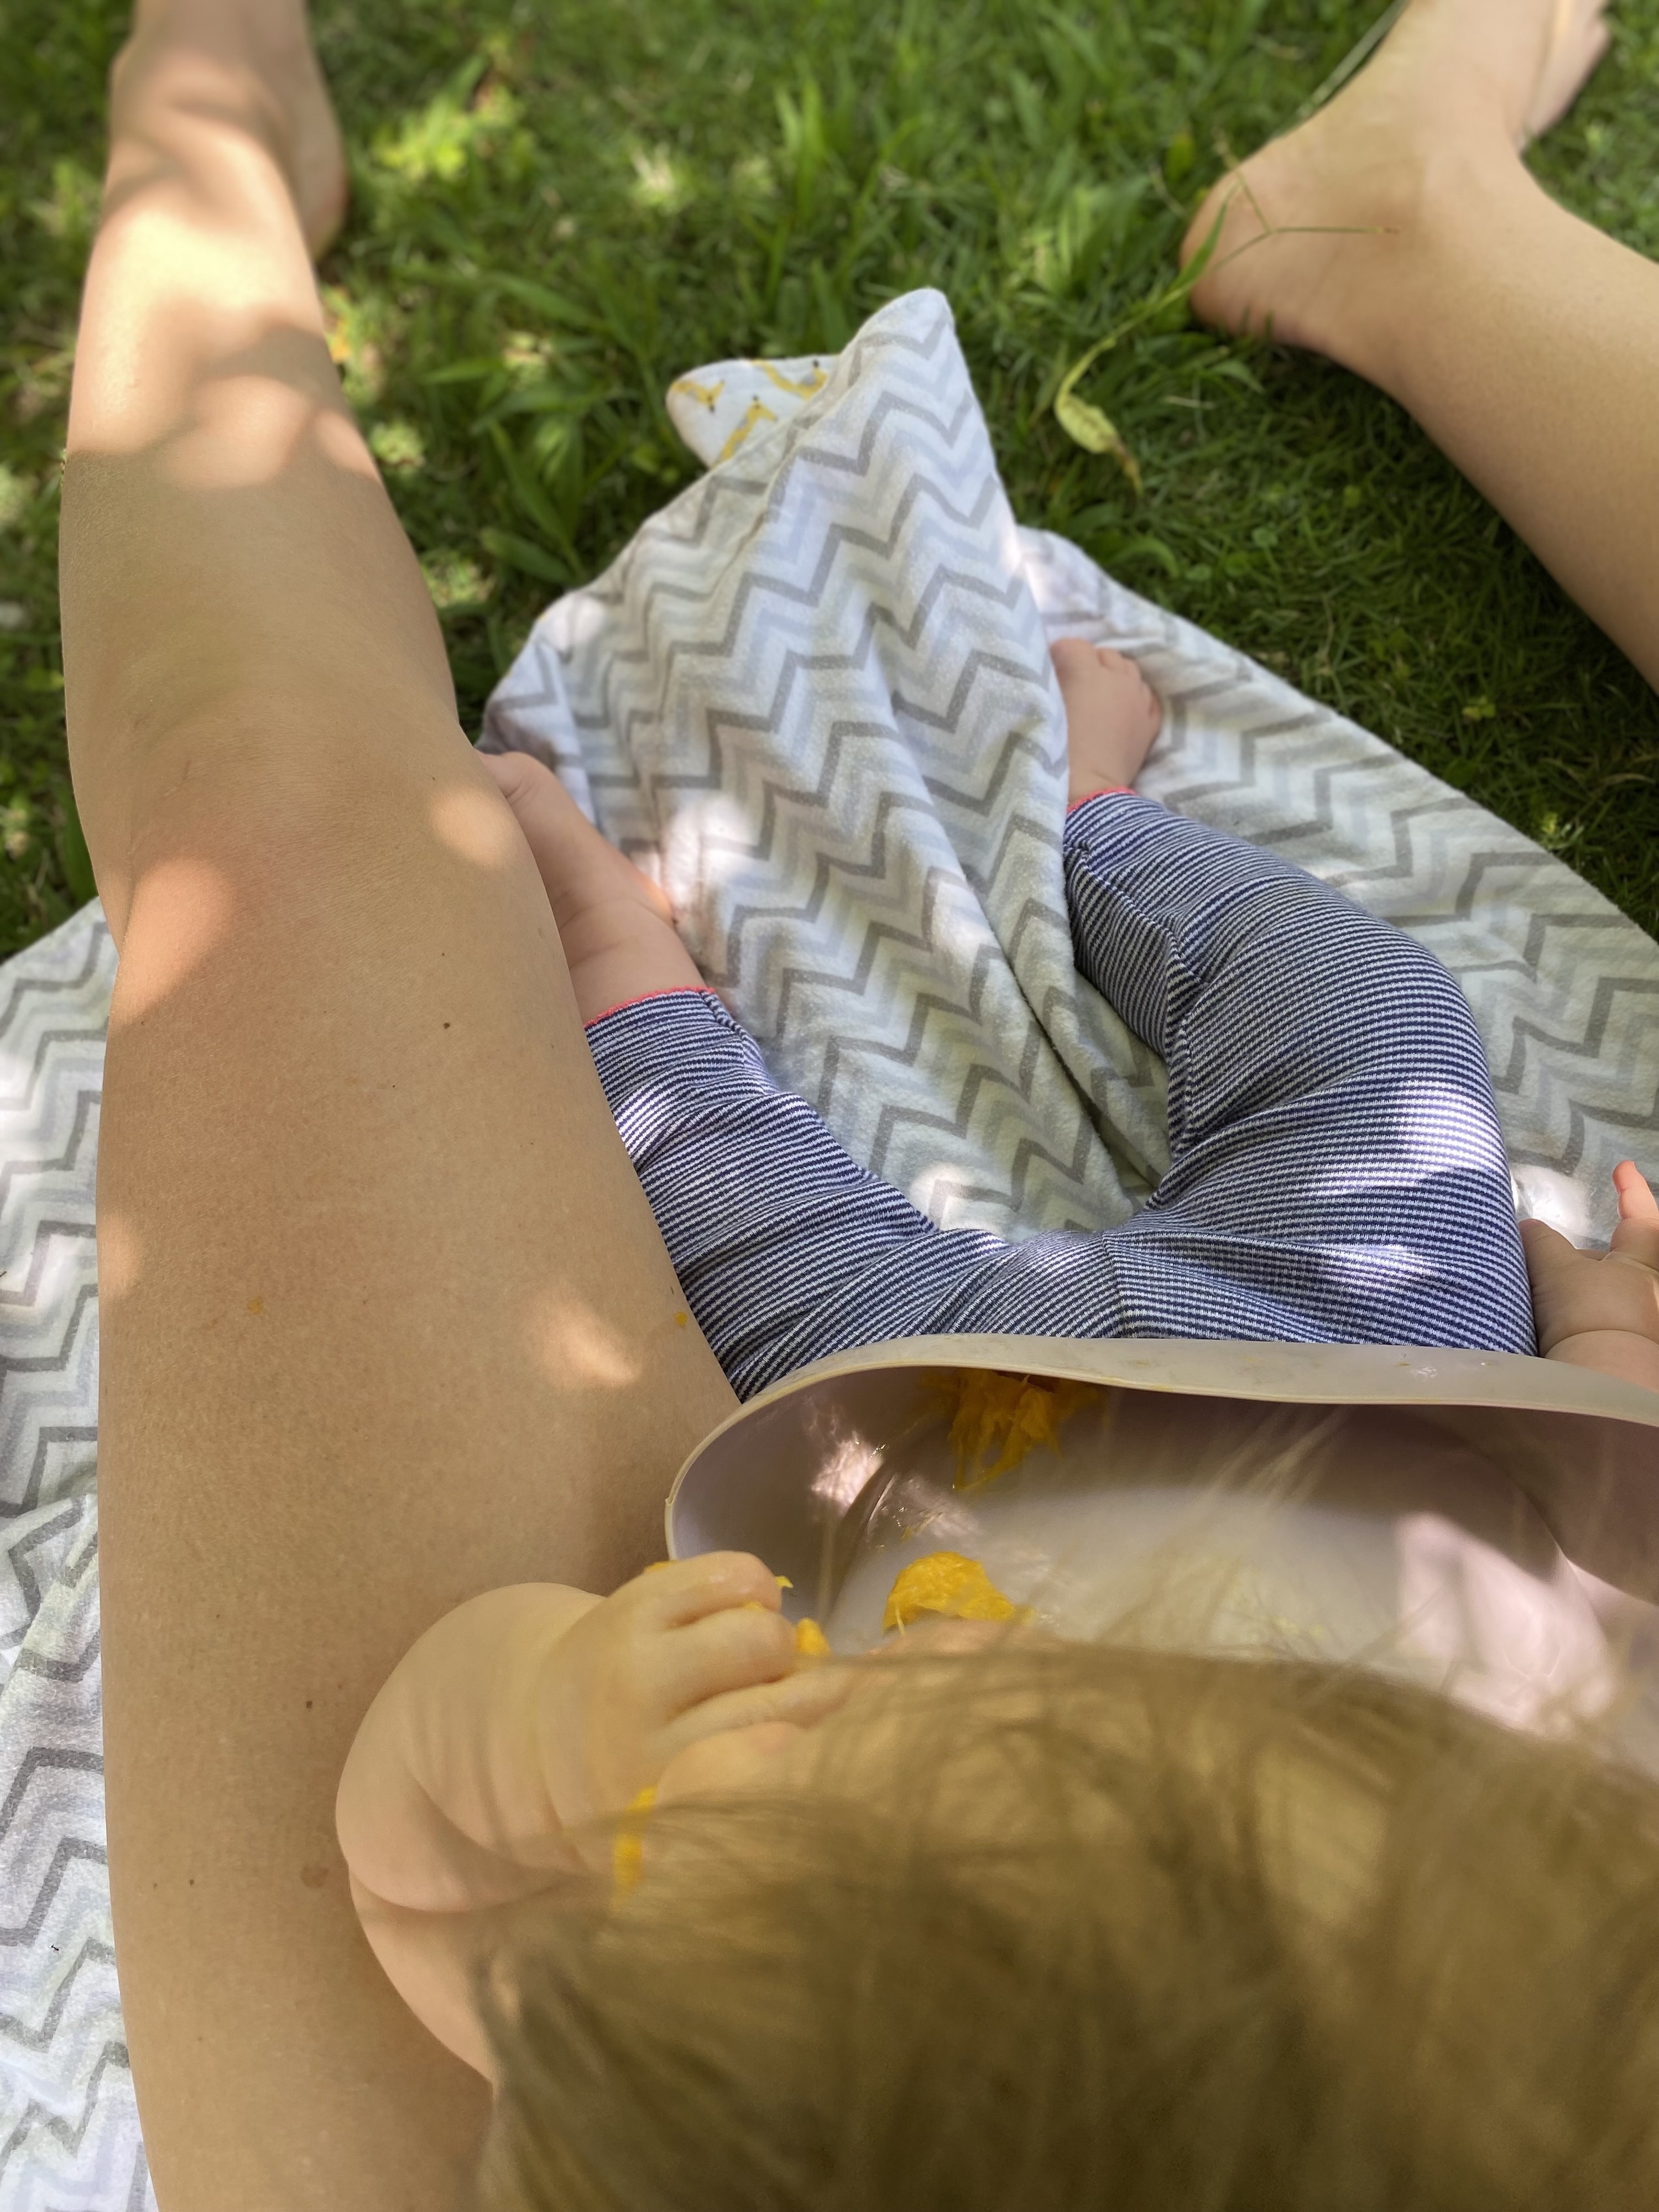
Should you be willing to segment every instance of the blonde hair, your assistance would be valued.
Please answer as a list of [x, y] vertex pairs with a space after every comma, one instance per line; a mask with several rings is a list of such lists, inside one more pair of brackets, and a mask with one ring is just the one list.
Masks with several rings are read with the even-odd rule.
[[566, 1898], [508, 1960], [509, 1996], [481, 1974], [477, 1994], [501, 2086], [477, 2186], [482, 2212], [1200, 2212], [1652, 2211], [1659, 2178], [1659, 1786], [1608, 1761], [1592, 1742], [1525, 1737], [1407, 1682], [1311, 1662], [1012, 1641], [975, 1654], [908, 1656], [817, 1732], [801, 1787], [667, 1807], [649, 1831], [645, 1879], [616, 1911], [601, 1895]]

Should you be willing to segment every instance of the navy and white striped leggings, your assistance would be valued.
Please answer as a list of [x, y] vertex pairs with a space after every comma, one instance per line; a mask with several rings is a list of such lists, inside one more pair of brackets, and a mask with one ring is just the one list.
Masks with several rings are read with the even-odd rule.
[[1481, 1042], [1462, 992], [1430, 952], [1304, 872], [1254, 847], [1126, 792], [1089, 799], [1066, 818], [1063, 861], [1077, 963], [1134, 1032], [1168, 1062], [1170, 1169], [1142, 1212], [1104, 1234], [1049, 1233], [1013, 1244], [988, 1231], [939, 1230], [897, 1192], [856, 1165], [806, 1103], [773, 1084], [757, 1048], [711, 994], [682, 989], [608, 1012], [587, 1030], [598, 1073], [693, 1313], [740, 1397], [827, 1353], [886, 1338], [952, 1332], [1363, 1342], [1535, 1352], [1529, 1292], [1504, 1147]]

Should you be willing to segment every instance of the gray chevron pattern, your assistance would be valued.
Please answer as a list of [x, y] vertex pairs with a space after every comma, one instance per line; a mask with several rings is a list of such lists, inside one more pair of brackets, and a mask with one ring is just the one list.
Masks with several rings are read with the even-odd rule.
[[1164, 732], [1141, 781], [1151, 796], [1285, 854], [1419, 938], [1458, 975], [1486, 1036], [1522, 1205], [1578, 1237], [1605, 1239], [1613, 1224], [1611, 1167], [1659, 1135], [1659, 948], [1558, 860], [1380, 741], [1201, 632], [1117, 586], [1073, 544], [1014, 525], [943, 296], [919, 291], [884, 308], [812, 389], [789, 390], [762, 364], [728, 362], [692, 372], [690, 388], [723, 392], [720, 425], [704, 446], [695, 407], [675, 415], [706, 459], [751, 395], [777, 416], [647, 526], [604, 577], [550, 607], [489, 705], [483, 747], [533, 750], [556, 768], [596, 822], [670, 891], [691, 953], [787, 1085], [809, 1097], [854, 1155], [940, 1221], [1018, 1234], [1124, 1219], [1165, 1166], [1164, 1073], [1073, 967], [1060, 864], [1065, 732], [1044, 646], [1066, 634], [1109, 641], [1135, 656], [1165, 702]]
[[[1659, 1152], [1659, 949], [1558, 861], [1365, 733], [1203, 634], [1117, 586], [1072, 545], [1014, 526], [943, 299], [924, 292], [883, 310], [796, 413], [769, 383], [775, 422], [650, 523], [605, 576], [549, 610], [491, 705], [484, 744], [548, 757], [599, 821], [669, 886], [696, 955], [785, 1079], [812, 1097], [853, 1150], [943, 1219], [1023, 1231], [1123, 1218], [1164, 1164], [1163, 1073], [1073, 969], [1058, 860], [1064, 732], [1044, 646], [1060, 634], [1107, 638], [1138, 656], [1166, 702], [1165, 732], [1144, 782], [1155, 797], [1285, 853], [1424, 939], [1458, 975], [1484, 1027], [1525, 1202], [1577, 1236], [1607, 1235], [1606, 1176], [1625, 1153]], [[118, 2007], [105, 1859], [95, 1502], [97, 1334], [93, 1178], [113, 949], [95, 904], [0, 970], [0, 2202], [5, 2212], [154, 2212]]]
[[115, 962], [108, 931], [95, 904], [0, 969], [0, 2203], [11, 2212], [145, 2212], [155, 2204], [137, 2122], [118, 2000], [106, 1864], [96, 1553], [97, 1307], [93, 1197], [105, 1035]]
[[1162, 1132], [1162, 1073], [1078, 980], [1072, 961], [1060, 867], [1066, 741], [1039, 610], [1021, 564], [1018, 536], [943, 298], [919, 293], [867, 324], [806, 407], [756, 437], [649, 524], [605, 577], [550, 610], [489, 707], [484, 745], [532, 748], [551, 761], [609, 836], [664, 883], [698, 965], [758, 1040], [780, 1079], [810, 1098], [855, 1152], [944, 1223], [1013, 1231], [1121, 1221], [1144, 1192]]

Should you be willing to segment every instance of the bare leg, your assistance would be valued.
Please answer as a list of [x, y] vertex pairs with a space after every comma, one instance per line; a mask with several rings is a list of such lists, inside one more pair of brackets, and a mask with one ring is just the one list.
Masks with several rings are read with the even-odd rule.
[[1271, 326], [1275, 338], [1325, 353], [1389, 392], [1497, 507], [1572, 596], [1656, 685], [1659, 685], [1659, 268], [1569, 214], [1533, 180], [1517, 150], [1562, 112], [1606, 46], [1601, 0], [1413, 0], [1374, 59], [1329, 106], [1217, 185], [1187, 235], [1189, 257], [1227, 207], [1217, 256], [1194, 293], [1197, 312], [1226, 328]]
[[100, 1468], [109, 1846], [118, 1963], [140, 2113], [164, 2212], [448, 2212], [487, 2119], [481, 2083], [422, 2032], [386, 1982], [357, 1929], [333, 1832], [333, 1796], [348, 1746], [372, 1694], [417, 1633], [473, 1592], [532, 1579], [607, 1589], [660, 1547], [660, 1500], [678, 1460], [733, 1401], [686, 1312], [591, 1067], [544, 893], [509, 811], [457, 726], [441, 639], [416, 563], [341, 398], [323, 340], [304, 234], [325, 233], [342, 183], [297, 0], [142, 0], [135, 42], [118, 71], [106, 214], [88, 276], [64, 499], [64, 589], [70, 720], [76, 788], [122, 957], [108, 1055], [99, 1190], [104, 1371]]

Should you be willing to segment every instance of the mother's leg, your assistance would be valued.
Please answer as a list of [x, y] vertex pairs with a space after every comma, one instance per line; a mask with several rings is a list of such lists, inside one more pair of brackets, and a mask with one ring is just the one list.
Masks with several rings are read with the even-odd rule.
[[1659, 686], [1659, 268], [1568, 213], [1532, 179], [1517, 149], [1559, 116], [1603, 49], [1602, 0], [1413, 0], [1374, 60], [1328, 107], [1218, 185], [1187, 235], [1189, 255], [1227, 208], [1217, 255], [1193, 295], [1199, 313], [1229, 328], [1272, 326], [1275, 337], [1328, 354], [1390, 392], [1497, 507], [1574, 599]]
[[339, 177], [297, 0], [141, 0], [136, 40], [118, 70], [106, 219], [88, 280], [63, 516], [66, 669], [76, 786], [121, 958], [108, 1057], [99, 1192], [104, 1370], [100, 1470], [109, 1841], [118, 1965], [142, 2120], [163, 2212], [448, 2208], [484, 2124], [481, 2084], [422, 2033], [384, 1981], [357, 1929], [332, 1832], [334, 1789], [350, 1737], [374, 1689], [418, 1632], [473, 1591], [545, 1578], [607, 1588], [660, 1546], [660, 1500], [678, 1460], [732, 1402], [688, 1315], [594, 1077], [538, 873], [507, 808], [457, 726], [441, 642], [417, 567], [342, 400], [327, 355], [293, 183], [321, 227]]

